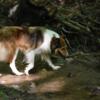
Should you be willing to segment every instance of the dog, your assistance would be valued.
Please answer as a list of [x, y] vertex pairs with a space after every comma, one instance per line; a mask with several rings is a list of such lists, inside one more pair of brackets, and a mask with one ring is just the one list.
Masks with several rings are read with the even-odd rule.
[[[50, 54], [54, 53], [57, 54], [64, 56], [67, 56], [68, 54], [68, 52], [65, 40], [57, 33], [49, 29], [42, 27], [30, 27], [26, 28], [14, 26], [7, 26], [0, 28], [0, 61], [4, 61], [8, 62], [10, 67], [12, 71], [15, 75], [22, 75], [24, 74], [29, 75], [29, 72], [32, 68], [33, 70], [35, 58], [36, 55], [40, 55], [42, 59], [46, 61], [50, 67], [54, 70], [56, 70], [60, 68], [60, 66], [55, 66], [52, 62], [50, 58]], [[26, 68], [25, 68], [24, 72], [22, 72], [18, 71], [18, 70], [15, 63], [18, 55], [19, 50], [20, 51], [25, 55], [25, 60], [27, 64]]]

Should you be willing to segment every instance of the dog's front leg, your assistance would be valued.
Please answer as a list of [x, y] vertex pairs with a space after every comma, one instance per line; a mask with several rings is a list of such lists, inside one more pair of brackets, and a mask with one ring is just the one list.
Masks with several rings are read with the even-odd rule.
[[56, 66], [54, 65], [49, 57], [50, 56], [44, 56], [43, 58], [53, 70], [56, 70], [62, 67], [59, 66]]
[[17, 70], [15, 62], [18, 54], [19, 49], [16, 49], [15, 54], [10, 64], [10, 67], [13, 73], [17, 75], [23, 75], [25, 73], [21, 72], [20, 72]]
[[57, 70], [62, 67], [58, 66], [55, 66], [52, 62], [50, 58], [47, 58], [46, 61], [49, 65], [51, 67], [52, 67], [53, 70]]
[[25, 55], [27, 63], [28, 64], [26, 68], [25, 67], [25, 71], [24, 71], [26, 75], [29, 75], [29, 71], [34, 67], [34, 61], [35, 55], [33, 51], [31, 51], [25, 54]]
[[29, 75], [29, 71], [34, 67], [34, 64], [33, 63], [29, 63], [25, 69], [25, 71], [24, 71], [26, 75]]

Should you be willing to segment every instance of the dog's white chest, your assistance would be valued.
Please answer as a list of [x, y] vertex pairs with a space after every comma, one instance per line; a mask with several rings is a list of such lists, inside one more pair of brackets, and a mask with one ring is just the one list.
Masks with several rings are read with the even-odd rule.
[[0, 61], [5, 61], [7, 58], [8, 52], [6, 48], [1, 44], [3, 43], [0, 43]]

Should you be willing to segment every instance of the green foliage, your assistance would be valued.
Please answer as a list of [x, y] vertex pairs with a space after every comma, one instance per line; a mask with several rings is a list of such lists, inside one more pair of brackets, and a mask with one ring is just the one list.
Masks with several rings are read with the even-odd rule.
[[0, 91], [0, 100], [8, 100], [8, 98], [6, 94], [1, 90]]

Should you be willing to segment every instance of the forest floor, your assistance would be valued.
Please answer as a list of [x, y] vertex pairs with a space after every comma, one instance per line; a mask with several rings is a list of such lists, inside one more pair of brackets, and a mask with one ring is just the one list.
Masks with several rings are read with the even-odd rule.
[[[58, 58], [55, 60], [53, 59], [56, 65], [60, 65], [62, 66], [61, 69], [60, 69], [56, 71], [51, 70], [49, 66], [45, 63], [41, 61], [36, 61], [35, 67], [34, 69], [29, 76], [24, 76], [26, 75], [21, 76], [17, 76], [12, 74], [10, 68], [6, 66], [8, 66], [8, 64], [2, 63], [0, 63], [0, 73], [3, 73], [1, 74], [0, 75], [0, 100], [100, 100], [100, 55], [91, 54], [87, 55], [79, 55], [65, 59]], [[19, 64], [19, 66], [22, 66], [22, 64]]]

